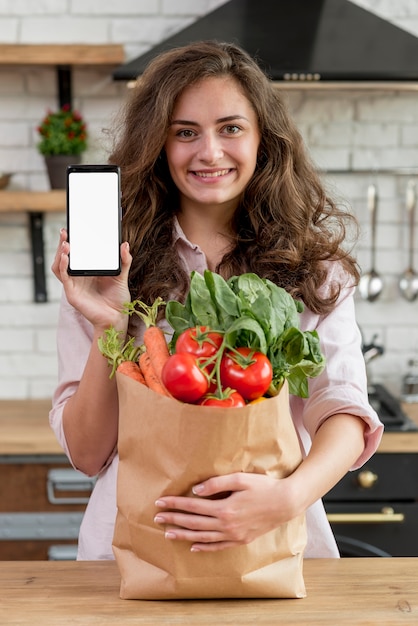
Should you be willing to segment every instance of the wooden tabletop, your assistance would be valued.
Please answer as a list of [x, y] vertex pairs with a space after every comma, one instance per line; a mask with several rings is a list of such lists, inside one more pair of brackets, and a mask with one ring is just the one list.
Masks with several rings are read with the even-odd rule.
[[347, 624], [368, 626], [418, 624], [418, 558], [406, 558], [316, 559], [304, 561], [304, 575], [307, 592], [307, 598], [286, 600], [202, 600], [150, 601], [122, 600], [119, 596], [119, 573], [115, 561], [81, 562], [70, 561], [0, 562], [0, 623], [10, 626], [17, 625], [68, 626], [111, 625], [124, 626], [144, 624], [148, 626], [166, 624], [202, 626], [207, 624], [212, 626], [257, 624], [264, 625], [338, 626]]
[[[61, 454], [62, 450], [55, 438], [54, 434], [49, 425], [48, 416], [51, 406], [51, 399], [34, 399], [30, 400], [0, 400], [0, 455], [47, 454]], [[418, 432], [386, 432], [383, 436], [378, 452], [418, 453]], [[418, 404], [404, 404], [403, 408], [410, 417], [418, 423]]]

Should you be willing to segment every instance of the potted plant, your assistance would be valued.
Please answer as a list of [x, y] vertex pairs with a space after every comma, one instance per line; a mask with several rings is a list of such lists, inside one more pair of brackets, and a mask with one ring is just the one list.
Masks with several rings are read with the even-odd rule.
[[56, 111], [48, 110], [46, 115], [37, 129], [41, 138], [37, 146], [40, 153], [44, 156], [50, 181], [51, 188], [66, 188], [66, 167], [71, 164], [79, 163], [81, 159], [81, 154], [87, 147], [88, 134], [86, 125], [80, 113], [67, 104]]

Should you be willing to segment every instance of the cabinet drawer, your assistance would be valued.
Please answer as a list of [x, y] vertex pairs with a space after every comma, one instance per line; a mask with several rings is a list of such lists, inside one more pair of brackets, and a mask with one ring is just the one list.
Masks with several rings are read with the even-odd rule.
[[[356, 541], [377, 551], [381, 550], [394, 557], [405, 556], [418, 556], [418, 503], [402, 503], [394, 504], [390, 502], [380, 503], [327, 503], [326, 508], [327, 514], [331, 520], [331, 526], [335, 535], [340, 548], [346, 543]], [[333, 522], [336, 516], [340, 518], [340, 521]], [[341, 556], [347, 556], [344, 552]], [[355, 521], [351, 521], [354, 516]], [[359, 556], [358, 552], [355, 556]]]
[[64, 560], [75, 559], [79, 529], [84, 511], [94, 485], [95, 479], [74, 470], [65, 455], [23, 456], [0, 456], [0, 560]]
[[0, 464], [1, 479], [0, 484], [0, 512], [41, 512], [60, 511], [84, 511], [94, 484], [94, 480], [74, 470], [66, 459], [62, 458], [53, 461], [49, 459], [41, 458], [23, 462], [10, 462]]
[[388, 453], [380, 453], [374, 455], [361, 469], [348, 473], [323, 499], [328, 502], [337, 501], [418, 501], [418, 454]]
[[48, 541], [44, 540], [37, 541], [35, 540], [28, 540], [24, 541], [0, 541], [0, 560], [6, 561], [10, 561], [14, 560], [18, 561], [71, 560], [75, 560], [77, 551], [77, 542], [73, 540]]

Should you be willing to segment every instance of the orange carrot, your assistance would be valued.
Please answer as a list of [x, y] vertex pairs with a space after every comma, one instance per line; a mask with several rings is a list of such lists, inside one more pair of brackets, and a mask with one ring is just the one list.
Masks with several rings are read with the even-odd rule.
[[147, 327], [144, 333], [144, 344], [152, 364], [154, 370], [157, 377], [161, 380], [161, 373], [164, 365], [170, 356], [168, 347], [164, 333], [158, 326], [154, 325]]
[[127, 360], [123, 361], [118, 365], [117, 370], [120, 373], [122, 373], [143, 384], [146, 385], [146, 382], [144, 377], [138, 364], [133, 361]]
[[159, 378], [156, 374], [148, 352], [143, 352], [139, 358], [139, 365], [145, 379], [147, 386], [154, 391], [161, 394], [166, 396], [171, 397], [171, 396], [164, 386]]

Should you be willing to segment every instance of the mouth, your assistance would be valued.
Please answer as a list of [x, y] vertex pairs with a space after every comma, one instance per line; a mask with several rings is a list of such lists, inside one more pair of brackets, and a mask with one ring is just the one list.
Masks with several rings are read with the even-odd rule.
[[224, 176], [228, 174], [232, 171], [232, 167], [227, 169], [223, 169], [214, 171], [191, 171], [192, 174], [198, 178], [209, 179], [219, 178]]

